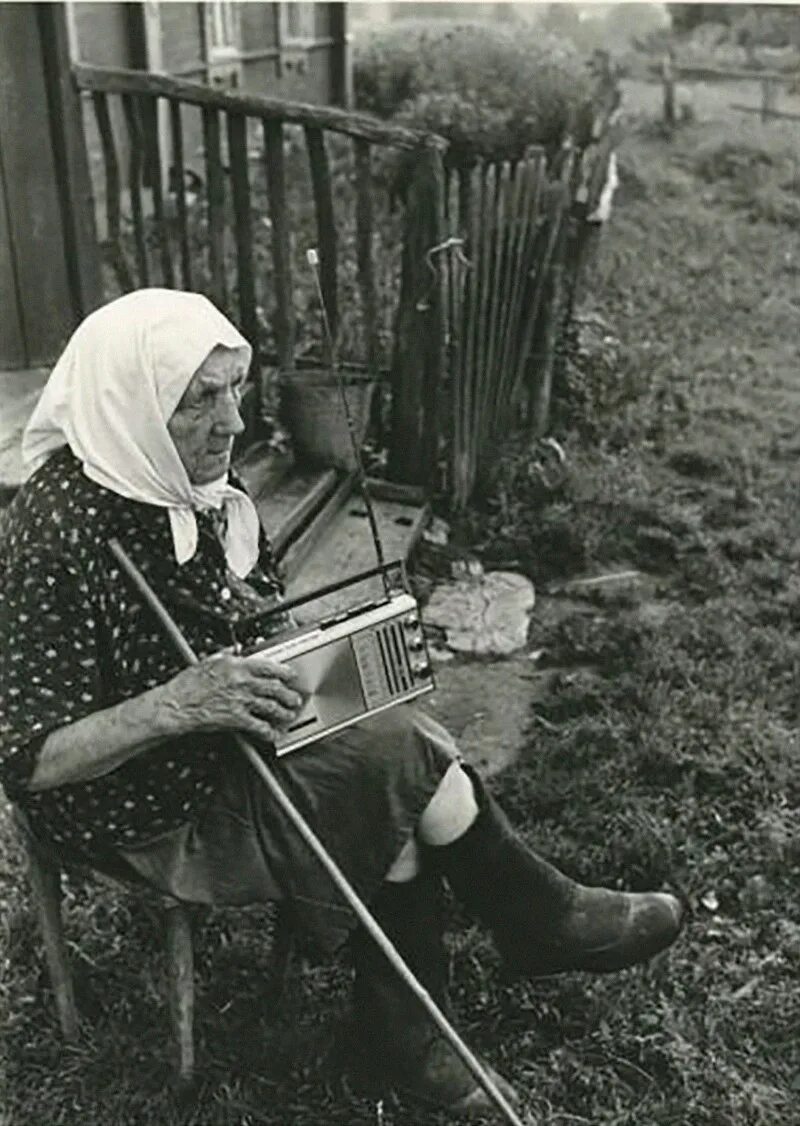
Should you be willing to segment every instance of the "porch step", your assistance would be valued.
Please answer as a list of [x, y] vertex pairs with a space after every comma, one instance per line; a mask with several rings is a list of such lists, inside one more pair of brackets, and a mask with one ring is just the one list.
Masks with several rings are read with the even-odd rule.
[[18, 371], [0, 371], [0, 498], [10, 498], [27, 475], [22, 463], [21, 442], [23, 432], [49, 374], [49, 368], [35, 368]]
[[[374, 567], [377, 561], [366, 508], [354, 474], [302, 470], [272, 458], [269, 465], [251, 460], [250, 466], [238, 467], [254, 498], [262, 524], [276, 547], [286, 577], [288, 598], [297, 597]], [[386, 562], [407, 561], [428, 519], [429, 510], [421, 491], [377, 480], [370, 482], [370, 493]], [[350, 587], [298, 608], [295, 615], [301, 623], [325, 616], [380, 594], [382, 587], [377, 577]]]

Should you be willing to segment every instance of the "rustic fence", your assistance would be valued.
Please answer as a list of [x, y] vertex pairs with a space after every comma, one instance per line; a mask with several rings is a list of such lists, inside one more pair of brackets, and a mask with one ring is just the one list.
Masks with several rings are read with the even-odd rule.
[[[341, 339], [344, 319], [348, 322], [343, 359], [387, 380], [390, 373], [385, 339], [397, 325], [391, 369], [391, 426], [387, 436], [389, 460], [397, 480], [428, 480], [437, 416], [417, 404], [421, 394], [436, 396], [441, 373], [443, 325], [437, 301], [419, 310], [415, 282], [416, 249], [434, 242], [443, 142], [436, 137], [333, 108], [226, 91], [148, 73], [76, 65], [73, 72], [79, 89], [91, 100], [102, 163], [97, 200], [108, 291], [155, 284], [204, 291], [231, 316], [254, 345], [257, 367], [291, 371], [304, 357], [319, 319], [310, 287], [299, 274], [310, 246], [318, 250], [321, 286], [333, 335]], [[414, 155], [412, 181], [403, 213], [391, 216], [384, 164], [388, 153], [404, 152]], [[379, 245], [383, 228], [400, 233], [396, 245]], [[386, 222], [375, 223], [379, 206]]]
[[619, 138], [620, 98], [616, 81], [605, 81], [597, 91], [587, 142], [580, 150], [568, 139], [555, 159], [532, 147], [521, 161], [484, 164], [449, 174], [445, 198], [446, 241], [436, 248], [447, 252], [444, 285], [448, 347], [442, 418], [448, 420], [446, 491], [456, 508], [462, 508], [489, 483], [508, 435], [521, 429], [539, 437], [547, 432], [563, 343], [574, 312], [592, 244], [608, 204], [602, 198], [608, 192]]
[[[108, 292], [155, 284], [204, 291], [235, 320], [254, 346], [257, 370], [293, 370], [314, 343], [324, 354], [324, 343], [308, 327], [319, 320], [311, 288], [300, 275], [308, 246], [318, 249], [322, 292], [342, 359], [384, 380], [390, 402], [384, 443], [389, 478], [428, 487], [442, 483], [461, 507], [467, 503], [509, 427], [521, 419], [539, 434], [546, 430], [557, 343], [573, 306], [597, 199], [613, 147], [619, 97], [609, 88], [597, 102], [589, 146], [579, 153], [568, 143], [554, 160], [535, 150], [515, 164], [445, 170], [443, 139], [340, 110], [227, 91], [149, 73], [75, 66], [74, 80], [92, 107], [97, 148], [96, 191]], [[409, 172], [401, 204], [392, 206], [396, 154], [404, 154]], [[442, 462], [449, 467], [445, 483], [434, 475]]]
[[663, 93], [664, 121], [669, 128], [676, 124], [676, 86], [678, 82], [725, 82], [754, 84], [760, 89], [760, 105], [752, 105], [735, 102], [730, 103], [730, 108], [742, 113], [759, 116], [762, 123], [777, 119], [800, 121], [800, 113], [779, 109], [777, 104], [780, 91], [785, 88], [796, 90], [798, 83], [798, 73], [738, 68], [725, 69], [709, 66], [691, 66], [679, 65], [672, 55], [667, 55], [661, 63], [661, 77]]

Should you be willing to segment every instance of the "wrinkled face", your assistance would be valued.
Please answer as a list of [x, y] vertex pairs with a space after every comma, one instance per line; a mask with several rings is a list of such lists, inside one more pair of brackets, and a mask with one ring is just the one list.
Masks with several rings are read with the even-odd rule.
[[167, 424], [167, 428], [191, 482], [198, 485], [208, 483], [222, 477], [228, 470], [234, 438], [244, 429], [239, 407], [247, 373], [247, 358], [241, 351], [217, 345], [196, 371]]

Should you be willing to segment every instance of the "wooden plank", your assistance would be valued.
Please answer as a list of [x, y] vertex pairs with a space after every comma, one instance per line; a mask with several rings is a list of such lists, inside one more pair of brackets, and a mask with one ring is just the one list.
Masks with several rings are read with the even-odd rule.
[[387, 500], [399, 503], [420, 506], [425, 505], [427, 494], [425, 487], [399, 483], [378, 478], [368, 477], [367, 486], [371, 497], [376, 500]]
[[252, 345], [254, 352], [254, 368], [259, 369], [259, 341], [253, 251], [253, 238], [247, 143], [247, 118], [241, 114], [228, 114], [227, 121], [234, 215], [234, 231], [237, 255], [237, 268], [240, 324], [242, 332]]
[[429, 133], [382, 122], [367, 115], [349, 112], [332, 106], [316, 105], [267, 97], [250, 93], [224, 91], [204, 84], [189, 82], [165, 75], [119, 68], [96, 67], [80, 64], [72, 68], [79, 88], [91, 91], [140, 93], [175, 98], [185, 103], [255, 116], [265, 121], [277, 121], [330, 130], [378, 144], [384, 144], [412, 150], [430, 138], [443, 152], [448, 142]]
[[265, 121], [264, 125], [265, 161], [268, 199], [272, 231], [272, 250], [274, 269], [273, 287], [276, 301], [275, 334], [279, 365], [285, 371], [294, 367], [294, 318], [292, 268], [290, 248], [290, 236], [283, 141], [283, 124], [278, 121]]
[[378, 308], [373, 256], [374, 217], [372, 200], [373, 192], [371, 169], [371, 152], [369, 143], [357, 138], [354, 142], [356, 188], [356, 246], [358, 282], [361, 299], [363, 326], [363, 345], [369, 371], [376, 373], [378, 362]]
[[205, 155], [208, 221], [209, 265], [211, 277], [212, 299], [223, 312], [227, 305], [227, 291], [224, 254], [225, 228], [225, 189], [222, 163], [219, 115], [216, 109], [206, 106], [202, 111]]
[[310, 523], [311, 519], [324, 505], [337, 487], [338, 473], [332, 469], [321, 473], [310, 490], [306, 492], [289, 512], [278, 529], [273, 540], [276, 551], [281, 555], [303, 527]]
[[448, 477], [447, 486], [448, 492], [452, 487], [453, 451], [461, 446], [463, 437], [460, 413], [457, 409], [457, 387], [460, 383], [463, 359], [462, 352], [463, 335], [462, 306], [469, 262], [463, 251], [463, 236], [459, 211], [459, 179], [453, 170], [449, 177], [449, 187], [447, 204], [448, 214], [448, 237], [462, 241], [448, 255], [448, 296], [447, 314], [448, 322], [447, 413], [451, 420], [452, 431], [449, 437], [450, 460], [447, 469]]
[[305, 126], [305, 135], [315, 207], [321, 287], [328, 321], [333, 340], [337, 340], [338, 322], [337, 235], [333, 204], [332, 180], [327, 150], [322, 129], [315, 126]]
[[324, 500], [333, 492], [339, 479], [337, 474], [332, 482], [326, 470], [304, 470], [293, 466], [282, 477], [277, 475], [272, 480], [265, 483], [254, 500], [263, 528], [273, 543], [277, 542], [286, 547], [291, 537], [286, 530], [296, 531], [295, 514], [299, 506], [303, 505], [311, 493]]
[[417, 228], [419, 224], [416, 202], [418, 194], [416, 176], [411, 185], [406, 202], [403, 229], [400, 293], [398, 301], [392, 360], [392, 382], [388, 466], [389, 475], [394, 480], [409, 481], [413, 476], [419, 437], [418, 418], [414, 406], [418, 385], [417, 342], [416, 323], [417, 281], [419, 268]]
[[[363, 499], [352, 494], [335, 514], [299, 568], [290, 578], [287, 585], [287, 596], [294, 597], [319, 589], [327, 583], [340, 581], [376, 566], [376, 558]], [[411, 553], [430, 515], [427, 506], [379, 500], [374, 503], [376, 519], [387, 561], [407, 560]], [[295, 613], [300, 623], [310, 622], [382, 594], [383, 586], [379, 576], [297, 608]]]
[[242, 455], [235, 458], [233, 466], [235, 472], [241, 479], [249, 495], [254, 501], [275, 491], [291, 472], [295, 462], [290, 454], [276, 451], [266, 439], [251, 444], [243, 451]]
[[[800, 113], [792, 113], [792, 112], [769, 109], [767, 113], [768, 118], [773, 118], [797, 121], [800, 120]], [[736, 103], [730, 103], [730, 108], [743, 113], [756, 114], [763, 117], [764, 112], [762, 107], [747, 106]]]
[[[298, 575], [302, 565], [351, 495], [356, 479], [356, 473], [352, 472], [342, 477], [333, 493], [328, 499], [312, 523], [287, 549], [282, 559], [282, 564], [289, 582]], [[333, 565], [333, 558], [328, 558], [328, 567]]]
[[135, 289], [135, 284], [121, 242], [120, 176], [108, 105], [107, 96], [102, 93], [92, 93], [92, 99], [102, 148], [105, 174], [106, 194], [106, 207], [109, 256], [119, 284], [124, 293]]
[[[15, 267], [15, 262], [9, 226], [8, 206], [4, 185], [6, 176], [3, 166], [3, 147], [0, 143], [0, 246], [9, 249], [0, 255], [0, 292], [3, 296], [0, 306], [0, 370], [22, 368], [26, 365], [26, 354], [22, 328], [21, 312]], [[0, 142], [2, 139], [2, 129], [0, 129]]]
[[431, 468], [431, 453], [435, 440], [435, 422], [428, 429], [425, 414], [436, 415], [439, 384], [437, 374], [444, 355], [444, 333], [442, 315], [441, 271], [432, 272], [429, 251], [437, 244], [436, 237], [443, 229], [443, 182], [433, 164], [429, 148], [418, 153], [406, 203], [400, 289], [392, 366], [391, 434], [389, 440], [389, 475], [392, 479], [419, 484], [427, 482]]
[[505, 255], [502, 286], [504, 296], [498, 330], [497, 355], [498, 377], [496, 390], [495, 421], [496, 425], [500, 414], [502, 401], [500, 393], [516, 326], [514, 296], [519, 285], [518, 266], [520, 245], [528, 222], [528, 202], [524, 190], [529, 178], [529, 166], [527, 160], [517, 163], [510, 171], [510, 182], [508, 186], [508, 208], [506, 218], [507, 234], [504, 250]]
[[471, 423], [473, 435], [472, 439], [476, 470], [480, 465], [483, 458], [486, 436], [486, 416], [485, 411], [488, 381], [487, 362], [488, 313], [490, 298], [491, 258], [493, 233], [490, 216], [495, 205], [497, 180], [496, 168], [492, 163], [483, 169], [482, 202], [480, 213], [480, 247], [476, 267], [480, 272], [480, 287], [475, 328], [476, 340], [476, 358], [474, 374], [475, 382]]
[[[0, 133], [8, 241], [0, 245], [0, 256], [13, 262], [12, 288], [1, 293], [0, 304], [11, 306], [22, 331], [23, 355], [15, 354], [23, 366], [53, 362], [74, 325], [68, 265], [65, 259], [63, 201], [59, 197], [58, 170], [52, 147], [52, 127], [41, 48], [36, 5], [0, 4]], [[0, 318], [5, 327], [6, 314]]]
[[525, 324], [529, 322], [533, 330], [532, 314], [527, 302], [529, 294], [529, 277], [532, 266], [537, 267], [535, 255], [541, 244], [541, 202], [547, 174], [545, 155], [541, 153], [525, 160], [517, 173], [523, 177], [522, 194], [520, 204], [520, 223], [516, 248], [514, 254], [514, 283], [510, 300], [509, 324], [507, 331], [507, 346], [500, 361], [503, 373], [497, 393], [496, 427], [504, 428], [507, 424], [511, 408], [516, 399], [525, 369], [524, 353], [526, 348]]
[[468, 188], [462, 176], [459, 187], [460, 207], [467, 236], [467, 252], [471, 267], [466, 282], [466, 294], [462, 304], [460, 356], [458, 375], [453, 387], [454, 409], [457, 419], [452, 454], [452, 471], [454, 502], [457, 508], [463, 508], [469, 500], [473, 485], [475, 456], [472, 417], [474, 411], [475, 359], [476, 330], [480, 276], [480, 238], [481, 166], [477, 165], [470, 173]]
[[172, 147], [172, 162], [175, 181], [174, 186], [180, 255], [182, 287], [188, 291], [192, 290], [192, 271], [188, 232], [188, 218], [186, 198], [184, 153], [181, 103], [173, 98], [169, 104]]
[[129, 170], [128, 183], [134, 234], [136, 265], [139, 283], [143, 287], [149, 286], [149, 271], [144, 226], [141, 191], [142, 177], [142, 156], [144, 149], [144, 144], [137, 106], [132, 96], [125, 93], [121, 98], [129, 137]]
[[491, 258], [490, 269], [490, 288], [486, 332], [487, 337], [485, 383], [481, 411], [484, 427], [485, 440], [489, 440], [493, 432], [497, 409], [497, 394], [500, 372], [498, 360], [499, 356], [498, 335], [501, 312], [506, 303], [507, 296], [504, 290], [502, 268], [510, 224], [509, 210], [510, 170], [508, 161], [496, 166], [496, 182], [491, 214], [487, 218], [487, 225], [493, 229], [493, 244], [489, 248]]
[[562, 215], [558, 242], [551, 261], [549, 284], [550, 292], [549, 301], [545, 310], [545, 323], [542, 360], [532, 405], [532, 419], [535, 436], [542, 437], [548, 429], [556, 346], [562, 325], [562, 311], [564, 272], [564, 253], [566, 242], [566, 217]]
[[153, 204], [153, 214], [158, 244], [163, 284], [168, 288], [174, 288], [175, 280], [170, 248], [169, 235], [165, 214], [158, 114], [158, 99], [153, 99], [142, 104], [140, 110], [140, 118], [143, 124], [151, 185], [151, 192]]
[[775, 71], [755, 70], [736, 68], [725, 69], [708, 66], [679, 66], [674, 69], [678, 78], [704, 80], [711, 79], [760, 82], [765, 79], [784, 84], [790, 84], [796, 80], [796, 73]]
[[[530, 304], [526, 312], [526, 323], [522, 335], [517, 370], [519, 382], [522, 378], [539, 320], [539, 314], [546, 291], [550, 281], [550, 272], [562, 239], [562, 229], [569, 200], [567, 187], [571, 178], [574, 156], [574, 152], [569, 154], [562, 170], [560, 189], [553, 201], [548, 226], [547, 245], [537, 267], [536, 281]], [[541, 392], [534, 386], [532, 407], [534, 415], [541, 421], [541, 408], [537, 406], [537, 400]]]
[[428, 274], [422, 326], [425, 340], [425, 368], [422, 385], [422, 430], [420, 448], [421, 464], [418, 482], [430, 486], [437, 467], [441, 420], [444, 416], [441, 399], [446, 363], [445, 274], [440, 250], [437, 257], [430, 257], [430, 249], [441, 247], [445, 237], [444, 202], [444, 169], [441, 154], [435, 147], [426, 146], [425, 162], [425, 184], [427, 227], [427, 244], [425, 248], [425, 268]]
[[50, 130], [61, 211], [67, 272], [70, 284], [73, 315], [76, 323], [100, 305], [104, 299], [99, 248], [80, 96], [72, 78], [66, 4], [43, 4], [35, 6], [50, 113]]

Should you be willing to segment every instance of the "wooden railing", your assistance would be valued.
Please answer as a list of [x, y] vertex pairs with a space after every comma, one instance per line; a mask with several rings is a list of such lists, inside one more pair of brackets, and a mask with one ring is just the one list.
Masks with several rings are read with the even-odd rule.
[[729, 68], [694, 65], [680, 65], [668, 55], [662, 62], [661, 71], [665, 125], [675, 126], [675, 86], [677, 82], [753, 83], [760, 87], [761, 105], [748, 105], [740, 103], [730, 103], [730, 108], [743, 113], [758, 115], [762, 122], [778, 119], [800, 121], [800, 114], [777, 108], [778, 95], [783, 88], [796, 89], [798, 82], [798, 72], [773, 71], [765, 69]]
[[326, 359], [315, 287], [303, 253], [312, 245], [318, 250], [320, 286], [341, 359], [381, 377], [391, 393], [375, 399], [388, 407], [375, 420], [390, 480], [431, 488], [442, 483], [436, 468], [447, 464], [445, 488], [460, 507], [467, 503], [496, 446], [522, 410], [532, 431], [547, 430], [558, 340], [571, 313], [598, 194], [604, 185], [613, 139], [619, 91], [599, 99], [590, 145], [580, 153], [568, 146], [553, 160], [538, 152], [528, 170], [500, 167], [445, 168], [446, 142], [438, 137], [326, 106], [308, 105], [219, 89], [148, 73], [77, 66], [73, 72], [78, 87], [92, 106], [98, 156], [95, 171], [109, 291], [154, 284], [206, 291], [253, 342], [257, 372], [305, 365], [310, 350]]
[[[438, 300], [420, 302], [431, 281], [424, 254], [438, 239], [442, 197], [441, 154], [446, 142], [434, 136], [328, 106], [310, 105], [220, 89], [150, 73], [79, 65], [73, 68], [75, 83], [91, 103], [102, 170], [96, 159], [96, 192], [109, 292], [156, 284], [205, 291], [238, 325], [254, 346], [257, 362], [290, 371], [302, 358], [319, 319], [308, 278], [297, 278], [308, 246], [317, 248], [322, 291], [333, 335], [341, 336], [343, 306], [349, 323], [345, 360], [388, 375], [389, 359], [384, 342], [393, 335], [391, 365], [391, 423], [386, 441], [391, 472], [398, 481], [426, 482], [436, 450], [436, 412], [418, 410], [419, 388], [435, 401], [442, 373], [444, 328]], [[376, 209], [391, 210], [385, 180], [375, 173], [375, 150], [413, 152], [413, 176], [403, 212], [392, 223], [402, 231], [402, 270], [398, 247], [380, 246]], [[309, 190], [299, 189], [298, 147], [304, 147]], [[193, 178], [202, 194], [201, 206], [192, 203], [187, 181]], [[394, 288], [386, 276], [393, 259], [400, 275]], [[353, 333], [353, 305], [359, 306], [358, 333]], [[263, 193], [253, 199], [256, 181]]]

